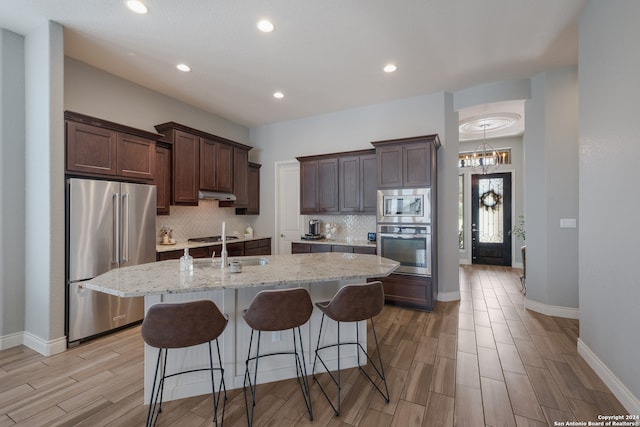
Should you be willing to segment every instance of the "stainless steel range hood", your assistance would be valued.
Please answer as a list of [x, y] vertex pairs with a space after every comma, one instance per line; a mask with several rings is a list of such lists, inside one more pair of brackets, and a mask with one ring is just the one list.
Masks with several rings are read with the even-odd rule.
[[199, 199], [219, 200], [226, 201], [236, 201], [236, 196], [231, 193], [226, 193], [210, 191], [204, 191], [200, 190], [198, 194]]

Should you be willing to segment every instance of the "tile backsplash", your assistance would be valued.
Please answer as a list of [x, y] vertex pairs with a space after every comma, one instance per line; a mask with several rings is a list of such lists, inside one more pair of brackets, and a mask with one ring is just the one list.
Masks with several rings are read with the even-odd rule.
[[[236, 233], [241, 236], [248, 224], [255, 228], [255, 223], [256, 216], [251, 215], [245, 216], [235, 215], [235, 208], [220, 208], [217, 200], [200, 200], [198, 206], [171, 206], [171, 215], [160, 215], [156, 217], [156, 236], [160, 242], [160, 231], [163, 226], [173, 230], [172, 234], [178, 243], [186, 242], [189, 238], [220, 235], [222, 230], [222, 221], [226, 223], [227, 234], [232, 235]], [[367, 232], [376, 232], [376, 215], [315, 215], [311, 216], [304, 216], [304, 233], [308, 232], [308, 219], [320, 219], [320, 232], [325, 234], [325, 224], [336, 224], [336, 230], [335, 239], [357, 242], [363, 242], [367, 240]]]
[[357, 242], [367, 241], [367, 232], [376, 232], [376, 215], [306, 215], [304, 223], [304, 231], [308, 233], [308, 221], [311, 219], [318, 219], [320, 222], [320, 233], [325, 234], [325, 224], [335, 224], [336, 228], [336, 235], [333, 237], [337, 240], [343, 240]]
[[156, 237], [160, 240], [160, 231], [163, 226], [173, 230], [172, 234], [178, 243], [186, 242], [190, 238], [220, 235], [222, 230], [222, 222], [226, 222], [226, 231], [228, 235], [236, 234], [241, 235], [248, 225], [254, 226], [255, 216], [251, 215], [245, 216], [239, 216], [235, 215], [235, 208], [220, 208], [217, 200], [200, 200], [198, 206], [171, 206], [171, 215], [160, 215], [156, 217]]

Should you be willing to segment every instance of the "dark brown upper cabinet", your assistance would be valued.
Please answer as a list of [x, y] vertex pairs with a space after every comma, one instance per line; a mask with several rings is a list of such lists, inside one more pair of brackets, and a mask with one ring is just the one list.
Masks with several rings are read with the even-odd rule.
[[377, 172], [377, 159], [375, 153], [370, 152], [374, 150], [367, 150], [366, 154], [343, 157], [339, 157], [339, 211], [342, 213], [375, 213], [377, 204], [376, 194]]
[[378, 173], [377, 188], [399, 188], [428, 187], [432, 185], [432, 176], [435, 169], [436, 151], [441, 144], [437, 135], [430, 135], [418, 137], [372, 142], [376, 149]]
[[156, 141], [161, 135], [133, 128], [82, 114], [66, 111], [64, 115], [66, 128], [66, 173], [73, 175], [104, 177], [149, 183], [155, 179], [156, 165]]
[[236, 208], [236, 215], [256, 215], [260, 214], [260, 171], [261, 165], [256, 163], [249, 162], [247, 171], [248, 189], [248, 203], [246, 208]]
[[204, 190], [225, 192], [229, 193], [233, 192], [234, 148], [227, 144], [215, 141], [209, 139], [201, 138], [200, 143], [200, 189]]
[[172, 203], [179, 205], [198, 205], [198, 193], [199, 189], [229, 193], [234, 191], [234, 149], [236, 148], [248, 151], [251, 147], [205, 132], [172, 122], [155, 125], [156, 130], [165, 136], [165, 139], [173, 143], [172, 164]]
[[171, 194], [171, 144], [166, 142], [158, 141], [156, 148], [156, 171], [155, 184], [157, 188], [157, 215], [166, 215], [170, 214]]
[[301, 214], [326, 213], [338, 213], [338, 158], [319, 157], [311, 158], [297, 158], [300, 162], [300, 168]]
[[172, 165], [172, 204], [177, 205], [198, 205], [198, 193], [200, 186], [199, 178], [200, 150], [200, 138], [192, 134], [177, 129], [170, 132], [164, 136], [173, 141]]
[[238, 147], [233, 147], [233, 186], [232, 193], [236, 196], [236, 200], [232, 201], [220, 201], [219, 206], [226, 207], [247, 208], [249, 204], [249, 187], [248, 176], [249, 172], [248, 151], [250, 150]]
[[299, 157], [300, 169], [301, 214], [309, 214], [320, 213], [331, 214], [344, 213], [348, 214], [357, 213], [375, 213], [376, 207], [376, 158], [374, 149], [314, 156]]

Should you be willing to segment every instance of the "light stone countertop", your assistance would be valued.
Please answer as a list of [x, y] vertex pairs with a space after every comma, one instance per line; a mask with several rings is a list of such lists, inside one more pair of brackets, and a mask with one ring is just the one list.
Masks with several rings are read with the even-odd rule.
[[183, 273], [179, 271], [179, 260], [170, 260], [114, 269], [84, 283], [85, 288], [123, 297], [146, 296], [150, 295], [265, 286], [282, 285], [299, 285], [314, 283], [372, 278], [389, 276], [399, 265], [397, 261], [372, 255], [331, 252], [333, 253], [322, 253], [287, 255], [275, 255], [255, 257], [233, 257], [228, 259], [239, 261], [260, 258], [268, 260], [268, 265], [253, 266], [243, 265], [241, 273], [231, 273], [229, 268], [221, 269], [215, 266], [210, 259], [195, 259], [193, 273]]

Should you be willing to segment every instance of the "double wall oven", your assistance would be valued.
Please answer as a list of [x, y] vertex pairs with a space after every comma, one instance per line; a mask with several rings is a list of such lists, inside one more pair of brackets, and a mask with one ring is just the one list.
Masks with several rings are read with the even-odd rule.
[[398, 261], [400, 265], [395, 272], [421, 276], [431, 276], [432, 248], [431, 199], [431, 188], [404, 188], [402, 189], [388, 189], [378, 190], [377, 235], [377, 251], [380, 256]]

